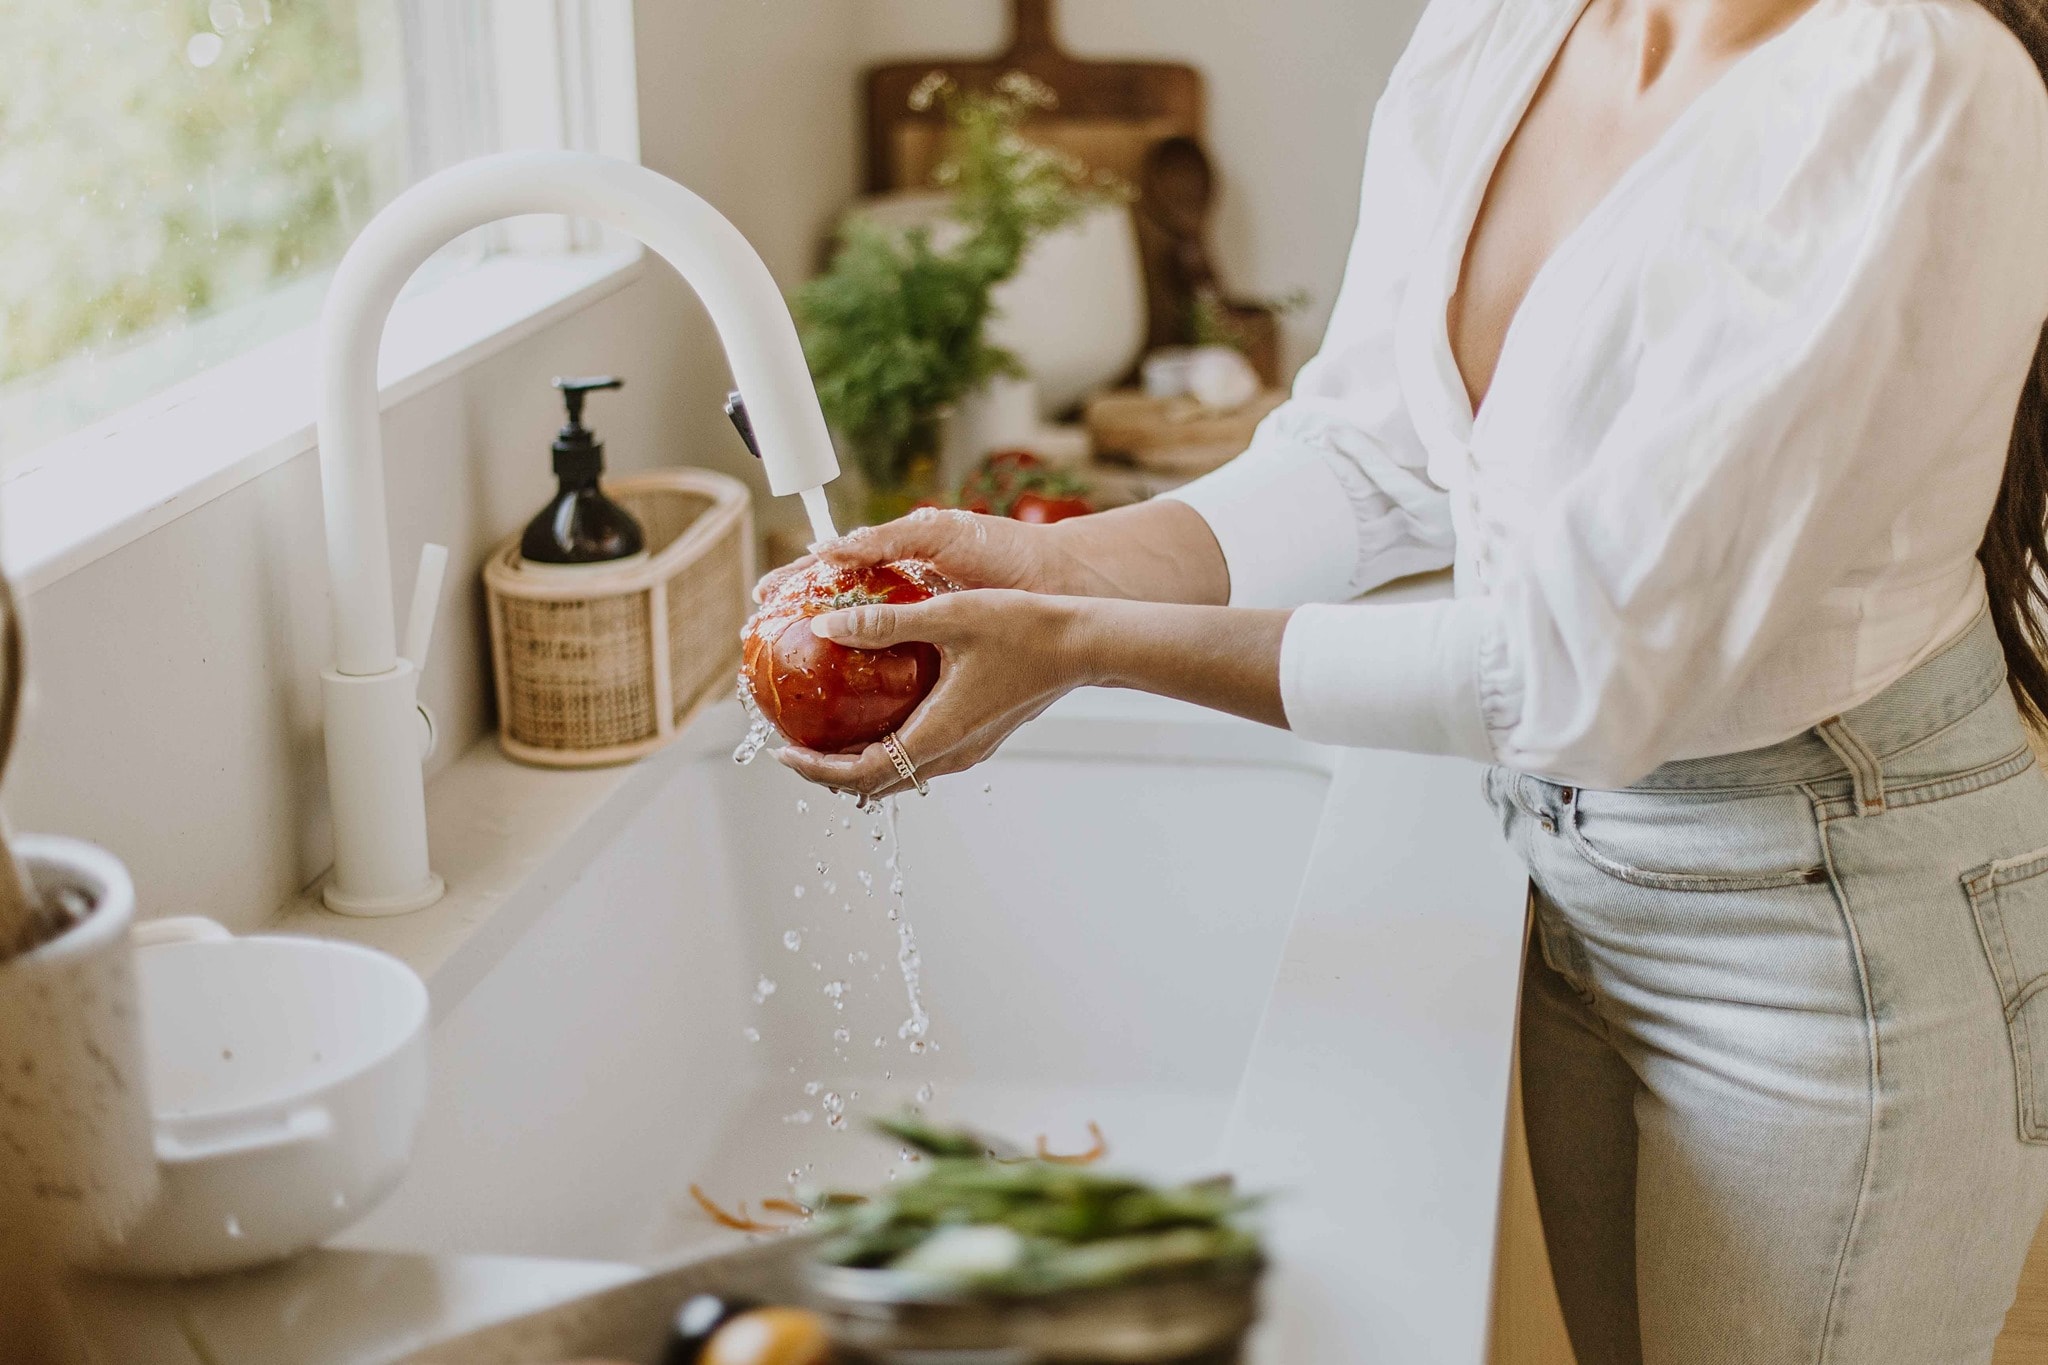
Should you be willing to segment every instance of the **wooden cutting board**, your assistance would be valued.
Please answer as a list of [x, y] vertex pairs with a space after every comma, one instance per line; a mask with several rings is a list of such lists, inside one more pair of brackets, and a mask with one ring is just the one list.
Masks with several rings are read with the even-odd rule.
[[[872, 69], [867, 82], [867, 187], [870, 194], [925, 187], [945, 154], [945, 124], [942, 110], [913, 111], [907, 103], [912, 89], [929, 74], [942, 71], [965, 90], [989, 90], [1006, 72], [1023, 72], [1043, 82], [1058, 95], [1058, 107], [1031, 122], [1028, 131], [1033, 140], [1073, 155], [1092, 169], [1110, 172], [1137, 187], [1147, 152], [1160, 140], [1176, 136], [1202, 137], [1206, 96], [1201, 73], [1187, 64], [1151, 61], [1087, 61], [1068, 54], [1057, 43], [1052, 0], [1012, 0], [1013, 37], [1007, 50], [990, 57], [935, 57], [894, 62]], [[1170, 244], [1150, 229], [1143, 211], [1137, 214], [1148, 290], [1149, 346], [1171, 342], [1174, 320], [1181, 316], [1168, 290]]]

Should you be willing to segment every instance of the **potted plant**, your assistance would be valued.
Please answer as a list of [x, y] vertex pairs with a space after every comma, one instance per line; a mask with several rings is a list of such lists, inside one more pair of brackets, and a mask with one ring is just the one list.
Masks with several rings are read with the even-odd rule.
[[937, 177], [952, 193], [951, 211], [966, 233], [942, 249], [927, 227], [895, 232], [857, 216], [844, 228], [830, 269], [799, 291], [794, 304], [822, 408], [866, 481], [868, 521], [898, 516], [934, 492], [943, 423], [956, 401], [995, 375], [1020, 373], [1015, 357], [986, 340], [991, 290], [1014, 274], [1033, 242], [1078, 217], [1101, 194], [1073, 161], [1025, 141], [1019, 130], [1030, 114], [1053, 107], [1053, 92], [1029, 76], [1011, 72], [989, 93], [965, 93], [936, 73], [912, 92], [911, 107], [922, 110], [939, 103], [947, 113], [953, 152]]

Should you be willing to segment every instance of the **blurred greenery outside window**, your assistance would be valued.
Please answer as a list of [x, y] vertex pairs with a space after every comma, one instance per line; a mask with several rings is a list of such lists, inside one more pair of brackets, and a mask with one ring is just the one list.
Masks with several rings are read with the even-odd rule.
[[[489, 110], [476, 99], [487, 36], [485, 0], [5, 0], [0, 6], [0, 461], [32, 450], [314, 319], [329, 271], [367, 219], [405, 185], [440, 164], [488, 149]], [[480, 255], [481, 238], [450, 257]]]

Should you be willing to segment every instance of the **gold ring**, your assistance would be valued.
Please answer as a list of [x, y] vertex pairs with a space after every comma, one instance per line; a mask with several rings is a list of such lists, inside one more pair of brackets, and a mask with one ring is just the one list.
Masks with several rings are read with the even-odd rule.
[[927, 795], [929, 789], [905, 751], [896, 732], [891, 731], [882, 739], [882, 747], [891, 760], [902, 779], [912, 784], [919, 795]]

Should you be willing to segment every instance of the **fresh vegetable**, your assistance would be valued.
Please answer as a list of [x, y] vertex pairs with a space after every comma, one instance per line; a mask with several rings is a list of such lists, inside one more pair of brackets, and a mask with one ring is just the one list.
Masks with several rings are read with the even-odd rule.
[[904, 561], [850, 571], [819, 563], [784, 579], [743, 631], [743, 681], [762, 716], [794, 743], [825, 753], [857, 751], [900, 726], [937, 683], [939, 652], [927, 643], [908, 643], [873, 651], [852, 649], [818, 637], [809, 627], [810, 618], [838, 609], [878, 603], [907, 604], [926, 600], [953, 587], [925, 563]]
[[1049, 524], [1075, 517], [1089, 515], [1095, 510], [1087, 499], [1077, 494], [1062, 496], [1051, 496], [1028, 490], [1016, 498], [1009, 514], [1012, 519], [1026, 523]]
[[703, 1365], [825, 1365], [831, 1358], [831, 1343], [824, 1323], [816, 1314], [794, 1307], [761, 1308], [735, 1317], [716, 1331], [707, 1343], [702, 1358]]
[[[1237, 1195], [1227, 1180], [1164, 1187], [1045, 1159], [1005, 1159], [1005, 1147], [971, 1132], [936, 1129], [914, 1118], [879, 1123], [883, 1132], [927, 1156], [927, 1173], [864, 1206], [827, 1209], [816, 1220], [824, 1235], [819, 1255], [831, 1265], [894, 1271], [930, 1288], [1008, 1296], [1032, 1295], [1191, 1274], [1255, 1270], [1261, 1259], [1256, 1235], [1244, 1224], [1256, 1201]], [[1092, 1160], [1097, 1153], [1081, 1153], [1068, 1161]], [[1099, 1129], [1091, 1125], [1099, 1149], [1104, 1147]]]
[[1044, 524], [1095, 512], [1086, 485], [1069, 472], [1048, 466], [1039, 456], [1025, 450], [1004, 450], [989, 455], [964, 480], [951, 504], [965, 510]]

